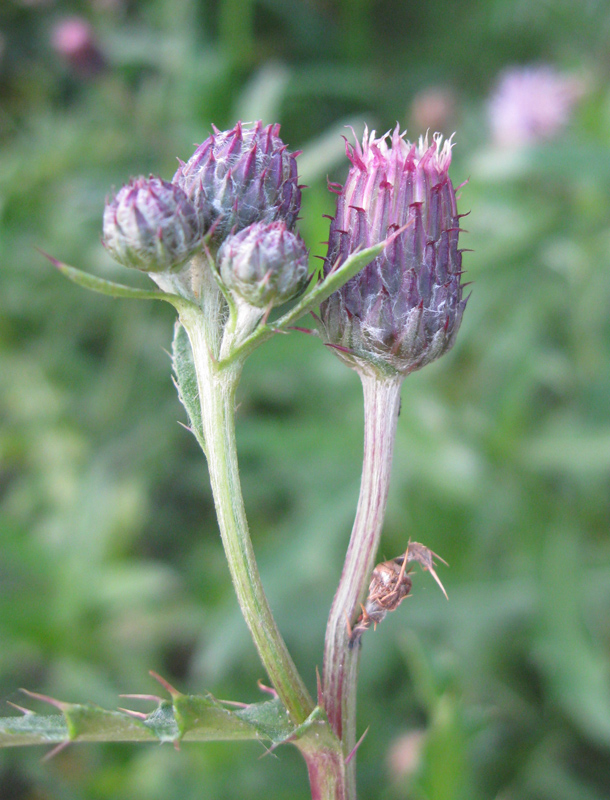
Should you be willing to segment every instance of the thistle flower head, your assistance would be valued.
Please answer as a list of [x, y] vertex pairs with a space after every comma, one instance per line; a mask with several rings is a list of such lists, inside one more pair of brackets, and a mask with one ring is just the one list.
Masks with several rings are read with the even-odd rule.
[[270, 223], [257, 222], [225, 240], [218, 253], [218, 264], [223, 284], [248, 304], [260, 308], [279, 305], [294, 297], [305, 286], [308, 270], [308, 251], [301, 237], [287, 229], [286, 222], [279, 221]]
[[365, 131], [362, 145], [345, 143], [351, 166], [345, 186], [330, 185], [337, 196], [337, 211], [331, 223], [328, 250], [324, 268], [326, 274], [356, 251], [390, 239], [383, 252], [322, 304], [321, 315], [328, 344], [335, 345], [338, 356], [356, 369], [377, 369], [407, 374], [438, 358], [453, 345], [465, 307], [461, 283], [461, 253], [458, 249], [459, 222], [454, 188], [448, 175], [452, 143], [435, 133], [431, 144], [426, 136], [414, 144], [407, 141], [397, 126], [393, 133], [377, 138]]
[[217, 130], [199, 146], [189, 161], [181, 164], [172, 180], [183, 189], [195, 205], [201, 218], [205, 233], [212, 232], [212, 241], [219, 245], [229, 234], [238, 232], [255, 222], [284, 221], [288, 229], [294, 228], [300, 208], [301, 196], [297, 173], [296, 154], [290, 154], [279, 136], [280, 125], [276, 124], [264, 127], [259, 120], [251, 127], [244, 127], [240, 122], [231, 130], [223, 132]]
[[502, 72], [488, 105], [489, 118], [494, 142], [503, 147], [522, 147], [551, 139], [563, 130], [569, 122], [574, 107], [584, 90], [583, 83], [573, 76], [562, 74], [549, 65], [534, 65], [523, 67], [512, 67]]
[[194, 207], [180, 188], [159, 178], [152, 176], [148, 179], [141, 177], [133, 179], [106, 203], [103, 222], [103, 243], [114, 259], [125, 266], [153, 273], [179, 269], [200, 247], [202, 236], [201, 222]]

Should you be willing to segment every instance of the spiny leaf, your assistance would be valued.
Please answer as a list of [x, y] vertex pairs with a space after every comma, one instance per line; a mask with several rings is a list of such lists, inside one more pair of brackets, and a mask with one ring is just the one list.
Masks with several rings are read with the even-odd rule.
[[232, 711], [210, 695], [184, 695], [177, 693], [171, 701], [161, 701], [155, 710], [147, 715], [139, 712], [109, 711], [95, 705], [52, 702], [60, 710], [60, 714], [42, 715], [30, 712], [21, 717], [0, 718], [0, 747], [71, 742], [132, 742], [159, 741], [163, 742], [194, 741], [267, 740], [276, 745], [301, 739], [311, 726], [329, 727], [318, 708], [303, 725], [295, 728], [279, 699], [248, 705]]
[[198, 391], [197, 378], [191, 347], [186, 330], [180, 322], [176, 322], [172, 347], [172, 358], [175, 377], [175, 384], [178, 391], [179, 399], [186, 410], [189, 421], [190, 428], [205, 453], [205, 440], [202, 423], [200, 399]]

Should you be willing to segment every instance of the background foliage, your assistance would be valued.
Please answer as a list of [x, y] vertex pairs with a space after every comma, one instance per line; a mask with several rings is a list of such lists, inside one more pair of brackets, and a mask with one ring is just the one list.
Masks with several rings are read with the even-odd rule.
[[[248, 701], [261, 699], [255, 680], [264, 677], [234, 600], [216, 528], [205, 463], [195, 441], [175, 421], [184, 419], [169, 376], [172, 309], [90, 295], [61, 279], [33, 248], [39, 246], [71, 264], [123, 282], [131, 277], [109, 260], [99, 243], [104, 196], [134, 173], [173, 175], [176, 155], [186, 159], [214, 124], [223, 129], [241, 118], [281, 122], [284, 141], [303, 152], [303, 232], [314, 253], [321, 254], [333, 203], [325, 179], [342, 180], [347, 172], [340, 136], [346, 123], [386, 130], [399, 120], [413, 136], [423, 133], [413, 100], [430, 86], [443, 86], [455, 99], [443, 130], [458, 132], [452, 172], [455, 183], [471, 178], [462, 195], [469, 276], [475, 287], [455, 350], [405, 383], [389, 512], [381, 556], [402, 553], [409, 537], [424, 542], [451, 562], [442, 574], [451, 602], [418, 574], [413, 598], [364, 641], [359, 727], [372, 726], [359, 755], [361, 799], [601, 800], [610, 793], [610, 321], [610, 95], [608, 91], [610, 11], [604, 0], [412, 2], [373, 0], [89, 0], [5, 0], [0, 7], [0, 459], [0, 697], [20, 704], [19, 685], [71, 700], [117, 706], [119, 692], [157, 691], [146, 672], [153, 668], [184, 690]], [[245, 496], [265, 584], [285, 636], [312, 689], [328, 610], [345, 548], [357, 496], [361, 451], [361, 398], [357, 378], [313, 338], [297, 334], [276, 339], [251, 358], [242, 383], [238, 427]], [[73, 746], [46, 764], [37, 748], [0, 753], [0, 798], [178, 800], [193, 798], [306, 798], [305, 768], [289, 747], [263, 760], [260, 744], [199, 746]], [[585, 76], [587, 91], [566, 132], [554, 142], [516, 154], [492, 147], [485, 100], [506, 65], [543, 61]], [[52, 46], [53, 29], [69, 13], [90, 21], [101, 57], [97, 72], [70, 65]]]

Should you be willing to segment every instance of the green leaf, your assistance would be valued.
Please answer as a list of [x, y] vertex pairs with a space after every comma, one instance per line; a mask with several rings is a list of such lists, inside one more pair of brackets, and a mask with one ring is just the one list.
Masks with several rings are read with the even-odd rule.
[[180, 322], [176, 322], [172, 347], [172, 359], [175, 378], [174, 380], [180, 400], [186, 410], [189, 421], [190, 428], [204, 452], [206, 452], [205, 441], [202, 423], [201, 408], [196, 373], [191, 346], [185, 328]]
[[148, 300], [160, 300], [168, 302], [180, 311], [190, 308], [197, 308], [191, 302], [179, 296], [154, 290], [139, 289], [103, 279], [87, 273], [66, 264], [45, 253], [40, 251], [69, 280], [83, 288], [112, 297]]

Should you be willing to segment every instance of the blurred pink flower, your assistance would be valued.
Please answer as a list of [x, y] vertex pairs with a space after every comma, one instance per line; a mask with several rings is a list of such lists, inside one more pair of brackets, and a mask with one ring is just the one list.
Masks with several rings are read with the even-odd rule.
[[449, 127], [456, 111], [456, 97], [451, 88], [444, 86], [429, 86], [419, 91], [413, 99], [410, 110], [412, 125], [417, 132], [424, 133], [428, 130], [450, 133]]
[[387, 761], [391, 777], [393, 781], [397, 781], [413, 774], [419, 767], [421, 762], [423, 746], [425, 742], [425, 732], [418, 730], [406, 733], [398, 737], [391, 743], [387, 757]]
[[102, 71], [105, 65], [105, 60], [97, 42], [94, 32], [91, 26], [83, 17], [75, 17], [66, 18], [55, 25], [51, 32], [51, 43], [54, 50], [70, 67], [79, 77], [88, 78]]
[[488, 109], [493, 142], [502, 147], [516, 147], [530, 145], [553, 138], [563, 130], [569, 122], [574, 106], [583, 93], [583, 82], [574, 76], [562, 74], [548, 65], [509, 68], [502, 73], [494, 91], [489, 100]]

